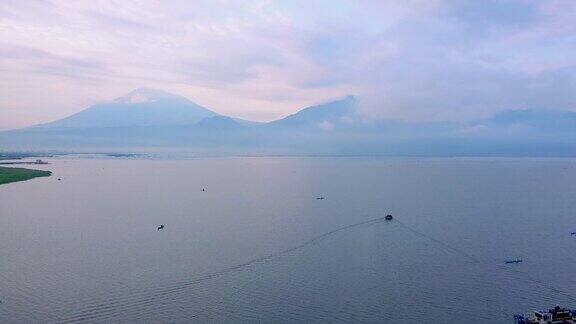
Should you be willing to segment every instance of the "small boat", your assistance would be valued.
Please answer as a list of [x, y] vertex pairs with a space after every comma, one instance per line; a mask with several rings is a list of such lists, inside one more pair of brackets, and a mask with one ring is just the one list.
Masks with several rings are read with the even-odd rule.
[[165, 225], [164, 224], [160, 224], [162, 225], [158, 226], [157, 230], [159, 231], [160, 230], [164, 229]]
[[389, 214], [385, 216], [385, 220], [389, 221], [393, 220], [393, 216], [390, 214]]
[[506, 259], [505, 264], [517, 264], [523, 262], [523, 260], [521, 259], [517, 259], [513, 260], [507, 260]]
[[323, 200], [326, 198], [324, 196], [320, 196], [315, 199], [319, 200]]
[[571, 235], [576, 235], [576, 232], [571, 232]]
[[538, 324], [551, 323], [555, 324], [566, 323], [576, 323], [576, 310], [572, 310], [568, 308], [564, 308], [559, 306], [553, 308], [546, 311], [536, 311], [530, 315], [514, 315], [514, 319], [516, 324]]

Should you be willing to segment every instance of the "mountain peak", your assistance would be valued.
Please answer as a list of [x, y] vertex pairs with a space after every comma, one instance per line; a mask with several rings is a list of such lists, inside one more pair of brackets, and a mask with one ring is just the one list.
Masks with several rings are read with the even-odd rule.
[[342, 99], [343, 101], [356, 102], [357, 100], [355, 96], [353, 95], [348, 95], [346, 96]]
[[167, 99], [185, 99], [178, 95], [174, 94], [161, 90], [143, 87], [132, 90], [132, 91], [127, 94], [118, 98], [114, 100], [114, 102], [125, 103], [141, 103], [154, 102]]
[[275, 121], [269, 123], [269, 125], [276, 125], [284, 127], [308, 127], [319, 128], [325, 130], [331, 130], [337, 125], [348, 125], [355, 121], [357, 101], [355, 97], [351, 95], [349, 95], [340, 99], [313, 106], [308, 107], [301, 110], [296, 113]]
[[216, 115], [218, 116], [207, 117], [198, 122], [195, 126], [202, 129], [210, 129], [218, 131], [219, 130], [231, 129], [240, 127], [240, 124], [230, 117], [226, 116]]

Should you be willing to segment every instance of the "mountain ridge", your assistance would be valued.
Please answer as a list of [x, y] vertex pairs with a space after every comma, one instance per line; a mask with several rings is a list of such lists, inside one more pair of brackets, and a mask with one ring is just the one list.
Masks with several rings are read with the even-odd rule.
[[576, 156], [576, 112], [564, 110], [520, 109], [501, 111], [489, 118], [468, 122], [414, 123], [390, 119], [368, 120], [359, 117], [357, 98], [350, 96], [301, 109], [295, 113], [267, 123], [258, 123], [222, 115], [196, 104], [184, 97], [149, 88], [140, 88], [106, 103], [98, 104], [63, 119], [50, 123], [18, 130], [0, 132], [0, 144], [4, 147], [40, 147], [44, 148], [75, 147], [85, 148], [110, 146], [115, 147], [177, 147], [219, 151], [342, 154], [435, 155], [540, 155]]

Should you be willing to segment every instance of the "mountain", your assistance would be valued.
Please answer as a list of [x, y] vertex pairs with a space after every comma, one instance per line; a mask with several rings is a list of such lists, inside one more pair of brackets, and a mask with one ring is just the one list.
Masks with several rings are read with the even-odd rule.
[[348, 96], [343, 99], [305, 108], [296, 113], [275, 121], [270, 122], [266, 125], [272, 128], [281, 129], [300, 128], [326, 130], [332, 130], [340, 126], [347, 126], [357, 120], [357, 99], [352, 96]]
[[357, 99], [351, 96], [302, 109], [296, 113], [268, 123], [257, 123], [221, 115], [198, 105], [183, 97], [152, 89], [140, 88], [112, 101], [95, 105], [69, 117], [50, 123], [13, 131], [0, 132], [0, 149], [35, 150], [80, 150], [87, 151], [174, 148], [207, 151], [270, 154], [415, 155], [434, 156], [457, 155], [490, 156], [495, 155], [518, 156], [576, 156], [576, 112], [557, 110], [532, 109], [503, 111], [489, 118], [470, 122], [450, 122], [418, 123], [389, 119], [367, 120], [360, 118]]
[[504, 126], [519, 126], [542, 130], [558, 132], [559, 131], [576, 131], [576, 112], [569, 111], [536, 109], [525, 109], [523, 110], [510, 110], [498, 113], [485, 124], [489, 126], [501, 127]]
[[97, 104], [66, 118], [42, 125], [34, 126], [34, 130], [82, 129], [93, 128], [128, 127], [159, 126], [191, 125], [205, 118], [216, 116], [215, 112], [196, 104], [184, 97], [157, 90], [145, 88], [140, 88], [110, 102]]
[[195, 129], [222, 131], [230, 130], [235, 129], [242, 127], [241, 124], [234, 119], [230, 117], [224, 116], [214, 116], [212, 117], [207, 117], [203, 119], [194, 125]]

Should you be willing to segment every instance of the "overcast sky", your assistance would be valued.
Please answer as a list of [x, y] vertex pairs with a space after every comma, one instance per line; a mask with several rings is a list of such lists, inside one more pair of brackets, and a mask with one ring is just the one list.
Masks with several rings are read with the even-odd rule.
[[352, 94], [360, 98], [361, 108], [367, 115], [415, 120], [465, 120], [484, 117], [503, 109], [536, 108], [576, 110], [576, 0], [479, 0], [457, 1], [426, 0], [368, 1], [254, 0], [248, 1], [136, 0], [1, 0], [0, 5], [0, 129], [20, 127], [61, 118], [95, 103], [118, 97], [137, 87], [152, 87], [180, 94], [220, 113], [254, 120], [265, 121], [285, 116], [305, 106]]

